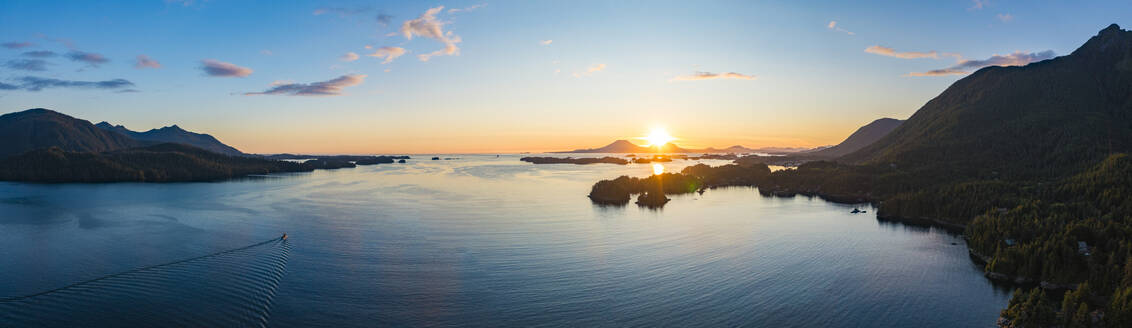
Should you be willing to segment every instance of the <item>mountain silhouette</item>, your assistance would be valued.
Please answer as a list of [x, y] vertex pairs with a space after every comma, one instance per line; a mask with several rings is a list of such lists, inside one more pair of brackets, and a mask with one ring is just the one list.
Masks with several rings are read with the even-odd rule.
[[243, 156], [245, 154], [236, 149], [221, 142], [211, 135], [197, 133], [185, 130], [176, 125], [174, 125], [142, 132], [133, 131], [121, 125], [112, 125], [107, 122], [100, 122], [94, 126], [105, 130], [117, 132], [142, 142], [151, 144], [162, 143], [176, 143], [188, 145], [221, 154], [236, 156]]
[[96, 127], [88, 121], [76, 118], [47, 109], [37, 108], [0, 116], [0, 158], [16, 155], [37, 149], [55, 147], [63, 151], [74, 152], [100, 152], [142, 146], [142, 142], [119, 133], [104, 130]]
[[825, 158], [836, 158], [853, 152], [872, 144], [883, 137], [902, 124], [905, 121], [891, 118], [881, 118], [861, 127], [842, 142], [834, 146], [800, 154], [798, 155]]

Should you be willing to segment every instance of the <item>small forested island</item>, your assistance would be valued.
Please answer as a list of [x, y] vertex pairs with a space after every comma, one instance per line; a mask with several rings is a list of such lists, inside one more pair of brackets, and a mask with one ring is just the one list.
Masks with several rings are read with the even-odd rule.
[[596, 182], [589, 196], [596, 203], [627, 204], [630, 195], [656, 190], [674, 195], [717, 185], [752, 185], [765, 195], [810, 195], [845, 203], [871, 203], [878, 208], [877, 219], [928, 222], [962, 230], [973, 258], [985, 264], [986, 277], [1020, 285], [997, 324], [1004, 327], [1132, 327], [1132, 157], [1132, 72], [1132, 33], [1113, 24], [1090, 39], [1072, 54], [1019, 67], [986, 67], [961, 79], [912, 115], [875, 141], [843, 155], [823, 160], [788, 155], [801, 164], [796, 168], [769, 173], [765, 164], [785, 159], [753, 156], [736, 159], [734, 164], [717, 167], [692, 166], [677, 174], [666, 174], [643, 178], [622, 177]]
[[577, 164], [582, 165], [602, 163], [622, 165], [626, 165], [630, 162], [622, 158], [611, 157], [603, 157], [599, 158], [587, 157], [577, 158], [567, 157], [563, 158], [549, 157], [524, 157], [519, 160], [535, 164]]

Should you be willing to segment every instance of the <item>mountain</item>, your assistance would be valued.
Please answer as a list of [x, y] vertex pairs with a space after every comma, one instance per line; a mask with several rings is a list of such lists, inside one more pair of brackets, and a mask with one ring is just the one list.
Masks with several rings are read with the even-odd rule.
[[136, 147], [143, 144], [139, 141], [118, 133], [107, 131], [96, 127], [88, 121], [74, 118], [70, 116], [43, 108], [37, 108], [18, 112], [0, 115], [0, 159], [38, 149], [56, 147], [62, 151], [75, 152], [98, 152]]
[[834, 146], [804, 153], [804, 156], [809, 156], [827, 158], [836, 158], [854, 152], [875, 142], [883, 137], [902, 124], [904, 121], [890, 118], [881, 118], [861, 127], [840, 143]]
[[659, 151], [656, 148], [652, 147], [641, 146], [625, 140], [617, 140], [612, 143], [603, 147], [587, 149], [578, 149], [571, 151], [556, 152], [559, 153], [648, 153], [652, 152], [671, 153], [686, 153], [691, 151], [678, 147], [674, 144], [670, 143], [663, 145]]
[[570, 151], [554, 152], [555, 153], [652, 153], [656, 152], [661, 153], [732, 153], [736, 154], [755, 153], [765, 153], [780, 154], [797, 152], [806, 150], [806, 148], [767, 147], [763, 148], [753, 149], [737, 145], [722, 149], [710, 148], [699, 149], [689, 148], [683, 148], [673, 143], [668, 143], [662, 146], [659, 150], [654, 147], [641, 146], [626, 140], [617, 140], [610, 144], [599, 148], [579, 149]]
[[0, 160], [0, 181], [46, 182], [50, 183], [73, 182], [177, 182], [222, 180], [256, 174], [309, 171], [325, 167], [309, 164], [250, 157], [229, 156], [178, 143], [164, 143], [150, 146], [99, 152], [74, 152], [55, 147], [34, 150]]
[[904, 123], [876, 142], [841, 158], [841, 162], [861, 164], [886, 164], [899, 167], [927, 167], [946, 168], [956, 173], [970, 175], [994, 174], [1001, 178], [1054, 177], [1079, 171], [1104, 159], [1111, 153], [1132, 151], [1132, 79], [1132, 32], [1123, 30], [1114, 24], [1102, 30], [1069, 55], [1018, 67], [986, 67], [956, 82], [921, 108]]
[[105, 130], [117, 132], [147, 144], [166, 143], [178, 143], [192, 146], [217, 153], [235, 156], [244, 156], [245, 154], [236, 149], [221, 142], [211, 135], [191, 132], [180, 128], [176, 125], [140, 132], [133, 131], [121, 125], [112, 125], [107, 122], [100, 122], [94, 126]]

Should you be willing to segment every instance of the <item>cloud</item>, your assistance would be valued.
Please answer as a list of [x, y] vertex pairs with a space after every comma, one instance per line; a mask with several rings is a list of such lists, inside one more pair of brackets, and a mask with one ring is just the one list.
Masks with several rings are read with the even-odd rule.
[[136, 89], [123, 89], [121, 90], [115, 91], [115, 93], [135, 93], [142, 92]]
[[64, 80], [49, 78], [42, 78], [30, 76], [26, 76], [16, 80], [20, 81], [19, 87], [25, 90], [34, 92], [49, 88], [75, 88], [98, 89], [116, 89], [134, 86], [133, 82], [123, 79], [117, 79], [102, 81], [84, 81]]
[[548, 46], [548, 45], [552, 44], [553, 40], [549, 40], [543, 40], [539, 42], [540, 44], [544, 46]]
[[587, 68], [585, 72], [581, 73], [573, 73], [572, 76], [576, 78], [579, 78], [584, 76], [588, 76], [593, 74], [604, 70], [608, 66], [605, 64], [595, 64]]
[[158, 61], [154, 60], [149, 57], [145, 55], [137, 55], [136, 60], [134, 67], [138, 69], [151, 68], [161, 68], [162, 66]]
[[405, 54], [406, 50], [400, 47], [391, 47], [387, 46], [379, 48], [373, 53], [366, 55], [371, 57], [384, 58], [381, 64], [387, 64], [391, 62], [396, 58]]
[[7, 68], [16, 70], [33, 71], [45, 71], [47, 62], [43, 60], [39, 59], [14, 59], [6, 62], [3, 66]]
[[375, 18], [377, 22], [378, 22], [383, 26], [387, 26], [392, 22], [393, 16], [391, 15], [386, 14], [382, 13], [378, 13]]
[[358, 59], [359, 55], [353, 52], [348, 52], [342, 56], [341, 55], [340, 60], [348, 62], [354, 61]]
[[984, 6], [988, 5], [990, 1], [984, 0], [972, 0], [972, 6], [967, 9], [970, 10], [980, 10], [984, 8]]
[[1006, 23], [1013, 21], [1014, 17], [1010, 14], [1006, 13], [1001, 13], [996, 15], [996, 18], [1001, 21], [1001, 22]]
[[0, 44], [0, 46], [2, 46], [9, 49], [20, 49], [34, 46], [35, 44], [28, 42], [5, 42], [7, 43]]
[[57, 55], [55, 52], [44, 50], [39, 50], [37, 51], [30, 51], [22, 53], [21, 55], [27, 57], [42, 58], [46, 58], [53, 57]]
[[855, 33], [844, 29], [840, 27], [837, 26], [837, 21], [833, 21], [831, 20], [827, 25], [827, 29], [845, 33], [849, 35], [855, 35]]
[[0, 90], [16, 90], [20, 88], [19, 86], [14, 85], [1, 82], [0, 83]]
[[352, 74], [348, 74], [331, 80], [306, 84], [298, 83], [291, 83], [279, 82], [273, 83], [271, 88], [262, 92], [248, 92], [243, 95], [278, 95], [301, 96], [337, 96], [342, 94], [342, 88], [358, 85], [364, 82], [366, 75]]
[[456, 35], [451, 31], [445, 32], [443, 28], [446, 23], [437, 19], [436, 15], [442, 11], [445, 6], [440, 6], [430, 9], [416, 19], [405, 21], [400, 28], [400, 32], [407, 40], [411, 40], [415, 36], [419, 36], [437, 40], [445, 45], [444, 49], [435, 51], [427, 54], [417, 55], [421, 61], [428, 61], [432, 56], [447, 55], [458, 55], [460, 49], [455, 45], [462, 41], [460, 37]]
[[236, 65], [211, 59], [204, 59], [201, 68], [205, 73], [207, 75], [217, 77], [245, 77], [251, 74], [253, 70], [249, 68]]
[[[876, 45], [868, 47], [864, 50], [866, 53], [870, 53], [885, 56], [906, 59], [929, 58], [938, 59], [942, 55], [936, 51], [922, 52], [896, 52], [893, 48]], [[944, 53], [943, 56], [949, 56], [958, 57], [958, 54]]]
[[274, 53], [270, 50], [264, 49], [259, 52], [262, 54], [268, 56], [272, 56], [273, 54]]
[[1051, 50], [1041, 52], [1031, 53], [1016, 52], [1006, 55], [994, 55], [987, 59], [981, 60], [961, 60], [955, 65], [947, 68], [928, 71], [926, 72], [915, 72], [907, 74], [910, 76], [934, 76], [957, 75], [967, 74], [971, 71], [990, 66], [1021, 66], [1055, 57], [1055, 53]]
[[487, 4], [485, 3], [480, 3], [482, 4], [478, 4], [471, 6], [463, 8], [457, 8], [449, 9], [448, 12], [449, 14], [460, 12], [466, 12], [481, 8], [487, 6]]
[[754, 80], [758, 77], [755, 76], [732, 72], [721, 73], [701, 72], [695, 72], [693, 75], [678, 76], [669, 80], [670, 82], [677, 81], [696, 81], [701, 80], [724, 79]]
[[969, 73], [969, 72], [961, 70], [946, 68], [948, 69], [941, 69], [933, 70], [925, 72], [913, 72], [908, 74], [908, 76], [922, 77], [925, 76], [936, 76], [959, 75], [965, 75]]
[[67, 52], [66, 57], [73, 61], [83, 62], [92, 67], [99, 67], [99, 65], [109, 62], [110, 60], [99, 54], [87, 52], [77, 51], [72, 51], [68, 53]]

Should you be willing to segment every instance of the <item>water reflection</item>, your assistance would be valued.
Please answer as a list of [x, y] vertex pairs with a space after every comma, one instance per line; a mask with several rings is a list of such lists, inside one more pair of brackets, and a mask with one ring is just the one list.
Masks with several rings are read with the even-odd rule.
[[[271, 311], [271, 326], [609, 326], [853, 326], [896, 327], [940, 325], [991, 326], [1010, 296], [1008, 290], [996, 290], [971, 260], [959, 238], [939, 229], [897, 229], [876, 219], [870, 206], [866, 215], [849, 213], [852, 207], [829, 203], [813, 197], [761, 197], [755, 188], [714, 188], [702, 194], [675, 196], [662, 212], [636, 206], [594, 206], [585, 196], [595, 181], [624, 175], [643, 177], [700, 163], [723, 165], [729, 161], [676, 161], [652, 165], [534, 165], [517, 160], [525, 155], [461, 155], [459, 160], [417, 162], [291, 174], [286, 177], [213, 183], [156, 184], [34, 185], [0, 182], [0, 297], [32, 293], [143, 266], [205, 254], [288, 233], [293, 247]], [[187, 294], [183, 311], [209, 311], [208, 302]], [[207, 285], [208, 274], [185, 276], [187, 286]]]

